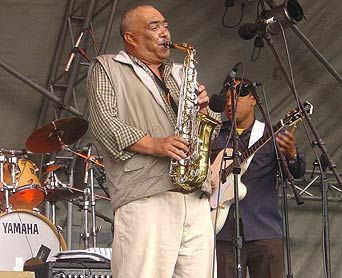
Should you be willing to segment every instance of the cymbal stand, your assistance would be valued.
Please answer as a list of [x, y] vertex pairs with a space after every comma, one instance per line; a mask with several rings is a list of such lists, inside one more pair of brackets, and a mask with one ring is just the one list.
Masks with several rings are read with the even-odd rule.
[[[91, 213], [92, 223], [91, 234], [93, 241], [93, 247], [97, 247], [97, 235], [99, 230], [100, 229], [96, 227], [96, 202], [94, 190], [94, 171], [91, 158], [92, 144], [88, 144], [88, 153], [87, 158], [85, 162], [85, 172], [84, 185], [88, 188], [90, 188], [90, 197], [91, 203], [90, 201], [91, 209]], [[88, 187], [88, 183], [90, 179], [90, 187]]]
[[[95, 157], [91, 155], [92, 149], [92, 143], [88, 144], [88, 152], [86, 156], [73, 150], [66, 145], [64, 145], [61, 141], [62, 145], [62, 149], [70, 152], [76, 155], [85, 159], [85, 175], [84, 182], [86, 189], [88, 188], [90, 193], [84, 192], [85, 201], [84, 209], [85, 213], [84, 217], [85, 229], [84, 234], [81, 236], [85, 242], [86, 248], [88, 248], [89, 244], [88, 220], [88, 214], [89, 199], [88, 201], [89, 195], [91, 200], [90, 203], [92, 219], [92, 230], [91, 234], [93, 241], [93, 247], [97, 247], [97, 235], [101, 227], [96, 227], [96, 200], [94, 190], [94, 173], [93, 164], [103, 167], [103, 166]], [[90, 175], [90, 187], [88, 187], [88, 181]]]
[[[59, 180], [56, 174], [55, 175], [55, 170], [54, 170], [49, 173], [48, 174], [46, 187], [49, 189], [67, 188], [68, 186]], [[49, 201], [50, 205], [48, 209], [51, 210], [51, 215], [49, 218], [56, 227], [57, 227], [56, 222], [56, 201], [53, 201], [51, 200]]]
[[[14, 192], [17, 186], [16, 173], [16, 167], [18, 160], [18, 159], [16, 156], [12, 155], [8, 158], [9, 173], [10, 171], [11, 178], [11, 182], [9, 186], [9, 184], [3, 183], [4, 184], [5, 196], [5, 209], [7, 212], [11, 211], [12, 207], [11, 207], [9, 199], [9, 195], [10, 191]], [[2, 181], [3, 179], [3, 164], [2, 166]], [[5, 161], [1, 162], [4, 163], [4, 162]]]
[[89, 199], [90, 194], [91, 196], [90, 190], [88, 187], [84, 189], [84, 202], [83, 206], [84, 216], [84, 233], [81, 233], [81, 238], [83, 239], [84, 243], [84, 247], [85, 249], [89, 248], [89, 242], [90, 234], [88, 228], [88, 217]]
[[5, 205], [7, 211], [8, 209], [8, 205], [9, 203], [8, 196], [9, 198], [8, 194], [7, 185], [5, 185], [3, 178], [3, 172], [5, 160], [5, 155], [2, 153], [0, 153], [0, 182], [2, 186], [3, 184], [2, 190], [6, 191], [5, 192]]
[[[49, 182], [48, 183], [49, 186], [46, 186], [50, 189], [54, 189], [58, 187], [59, 183], [59, 181], [54, 171], [50, 171], [52, 172], [48, 173], [48, 178], [47, 178]], [[51, 212], [51, 220], [54, 226], [55, 225], [56, 227], [56, 202], [54, 201], [50, 201], [51, 208], [50, 206]]]
[[99, 227], [96, 226], [96, 201], [94, 191], [94, 170], [92, 166], [90, 166], [89, 172], [90, 176], [90, 180], [91, 204], [92, 225], [92, 231], [93, 243], [93, 247], [97, 247], [97, 236], [99, 231]]

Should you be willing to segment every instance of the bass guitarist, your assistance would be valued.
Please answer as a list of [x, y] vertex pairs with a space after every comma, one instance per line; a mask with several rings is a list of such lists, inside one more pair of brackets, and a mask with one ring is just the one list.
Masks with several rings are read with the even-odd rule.
[[[242, 277], [246, 277], [247, 268], [251, 278], [278, 278], [283, 277], [284, 270], [282, 220], [278, 206], [278, 189], [276, 185], [276, 176], [278, 169], [276, 153], [271, 139], [258, 150], [250, 161], [247, 170], [241, 177], [241, 181], [245, 186], [247, 191], [246, 196], [239, 202], [240, 224], [240, 230], [243, 241], [241, 253]], [[255, 118], [256, 95], [255, 88], [250, 80], [244, 79], [236, 79], [236, 92], [241, 92], [236, 102], [236, 123], [239, 140], [238, 145], [241, 153], [248, 149], [251, 144], [251, 140], [255, 141], [266, 132], [266, 127]], [[227, 278], [236, 277], [235, 270], [235, 260], [233, 240], [234, 234], [234, 209], [232, 205], [222, 229], [217, 236], [217, 262], [218, 278]], [[294, 127], [276, 135], [276, 140], [280, 150], [286, 157], [289, 169], [294, 178], [298, 178], [304, 175], [306, 165], [304, 157], [296, 148], [294, 133]], [[223, 125], [219, 134], [214, 140], [211, 147], [212, 151], [211, 161], [215, 161], [216, 156], [225, 147], [230, 131], [230, 121], [226, 121]], [[229, 88], [227, 94], [225, 112], [227, 117], [231, 121], [231, 93]], [[228, 147], [232, 145], [228, 142]]]

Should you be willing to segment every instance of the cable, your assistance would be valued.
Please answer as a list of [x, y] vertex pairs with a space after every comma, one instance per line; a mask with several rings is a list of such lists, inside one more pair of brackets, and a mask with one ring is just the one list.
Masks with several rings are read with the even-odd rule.
[[227, 28], [233, 28], [239, 26], [242, 21], [244, 13], [244, 9], [245, 5], [243, 2], [241, 5], [241, 9], [240, 18], [239, 20], [236, 24], [230, 25], [225, 24], [224, 20], [227, 14], [228, 10], [228, 7], [230, 6], [226, 6], [223, 16], [221, 20], [222, 25]]

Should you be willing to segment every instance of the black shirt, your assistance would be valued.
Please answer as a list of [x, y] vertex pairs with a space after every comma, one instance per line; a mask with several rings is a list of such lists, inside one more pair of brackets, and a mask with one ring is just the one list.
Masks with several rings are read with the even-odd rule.
[[[262, 239], [282, 238], [282, 219], [278, 207], [278, 190], [276, 187], [276, 173], [278, 169], [278, 165], [275, 151], [271, 139], [267, 143], [256, 152], [247, 170], [241, 177], [241, 182], [247, 187], [247, 193], [244, 199], [240, 200], [239, 206], [240, 210], [240, 217], [242, 224], [243, 236], [246, 241]], [[220, 133], [214, 140], [211, 147], [212, 151], [211, 159], [214, 159], [219, 151], [225, 146], [230, 130], [229, 122], [225, 122], [222, 127]], [[234, 207], [232, 206], [225, 224], [221, 231], [216, 237], [220, 240], [232, 240], [234, 229]], [[289, 169], [294, 178], [298, 178], [304, 174], [306, 166], [304, 156], [298, 152], [296, 163], [289, 165]], [[239, 149], [241, 153], [247, 150], [252, 128], [251, 127], [242, 132], [239, 136]], [[267, 132], [265, 127], [264, 135]], [[227, 145], [231, 147], [231, 142]]]

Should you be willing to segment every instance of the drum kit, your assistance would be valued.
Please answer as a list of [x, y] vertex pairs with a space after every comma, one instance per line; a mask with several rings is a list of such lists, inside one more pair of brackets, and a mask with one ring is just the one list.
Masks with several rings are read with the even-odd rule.
[[[84, 212], [84, 230], [83, 237], [85, 249], [89, 247], [89, 238], [93, 237], [93, 248], [97, 244], [96, 239], [98, 231], [95, 220], [98, 215], [110, 223], [111, 220], [95, 211], [96, 199], [109, 200], [109, 197], [94, 194], [94, 166], [104, 168], [98, 158], [91, 155], [91, 147], [86, 154], [75, 151], [69, 147], [84, 135], [88, 127], [88, 121], [78, 118], [64, 118], [50, 123], [34, 131], [26, 141], [26, 149], [20, 150], [0, 149], [0, 261], [0, 270], [22, 270], [25, 261], [35, 256], [42, 244], [51, 250], [48, 260], [59, 252], [68, 249], [61, 234], [61, 230], [56, 226], [55, 203], [61, 200], [66, 200], [73, 203], [75, 198], [83, 197], [83, 204], [76, 203]], [[70, 152], [85, 161], [85, 174], [83, 190], [61, 182], [55, 172], [64, 166], [50, 162], [45, 165], [45, 171], [40, 175], [43, 179], [38, 178], [39, 170], [33, 162], [27, 158], [29, 154], [56, 153], [62, 151]], [[39, 209], [45, 202], [50, 204], [52, 209], [52, 216], [51, 220], [39, 213]], [[92, 218], [92, 228], [88, 229], [88, 215], [90, 211]]]

